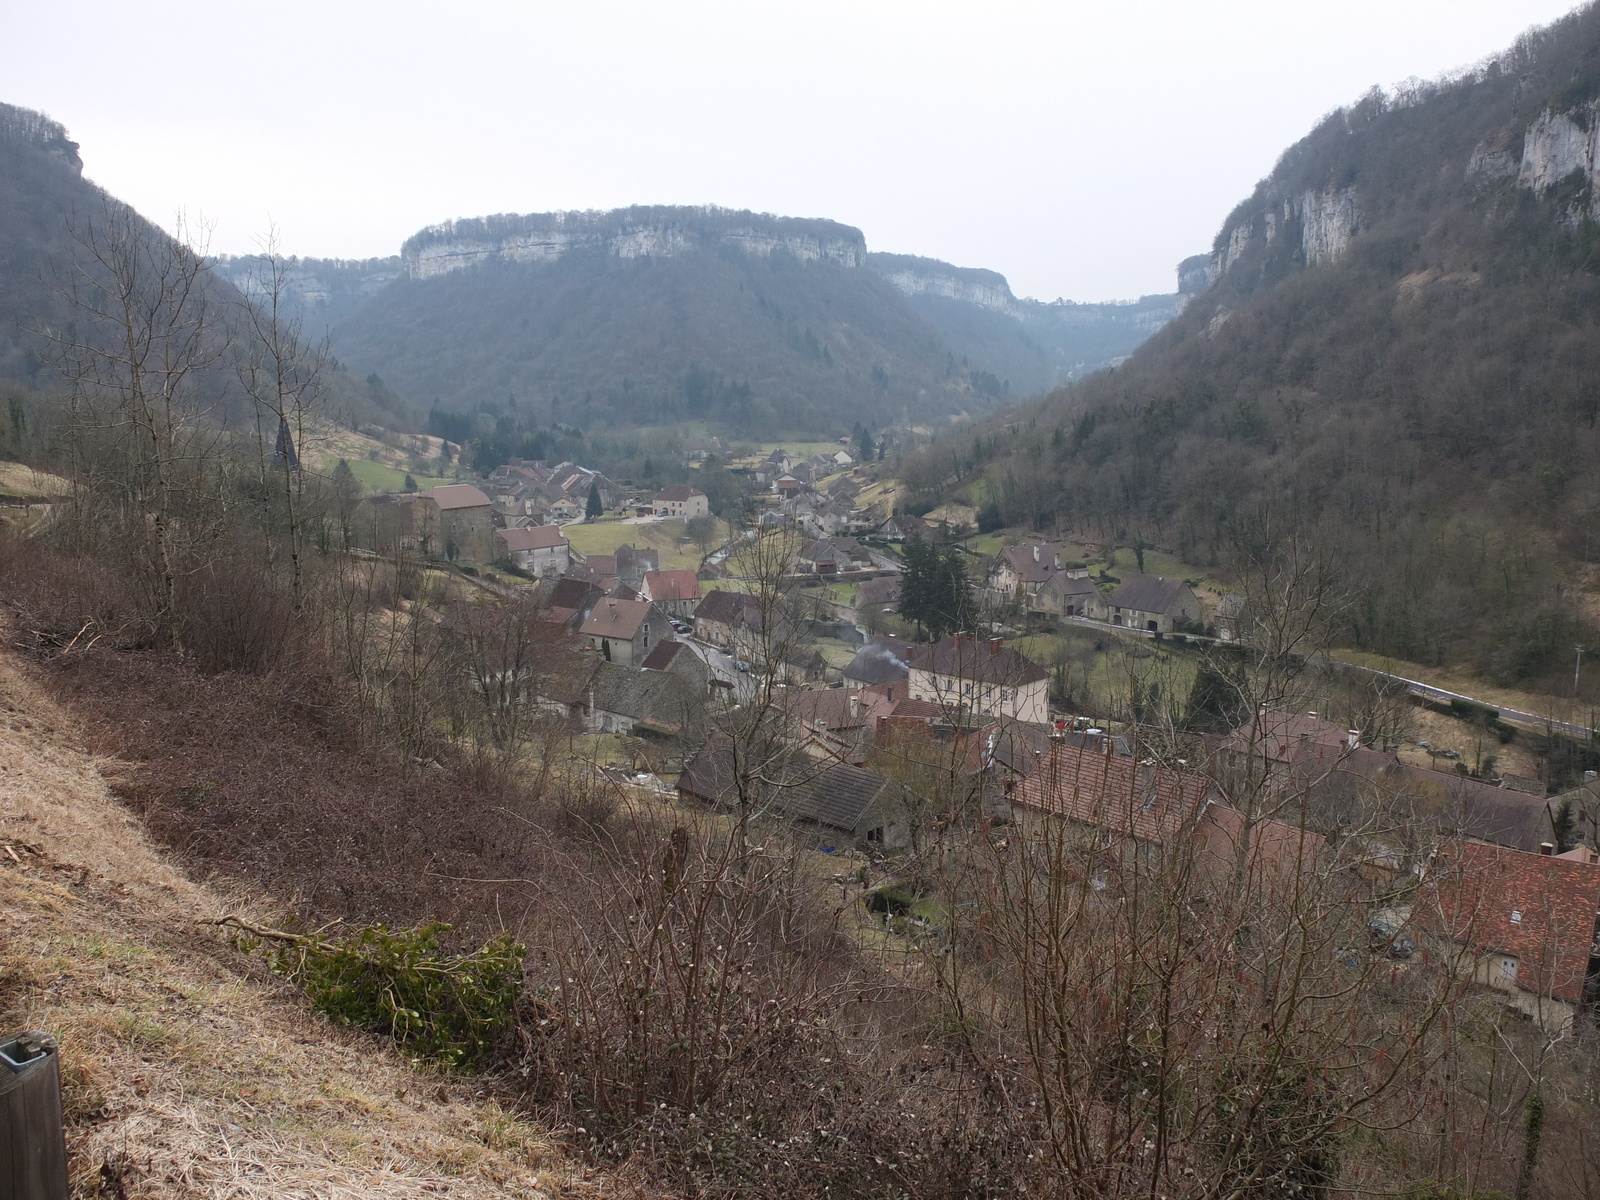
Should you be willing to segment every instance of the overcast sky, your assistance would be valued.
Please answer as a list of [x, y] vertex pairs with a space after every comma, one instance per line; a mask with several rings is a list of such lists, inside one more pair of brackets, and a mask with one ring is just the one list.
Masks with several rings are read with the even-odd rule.
[[862, 228], [871, 249], [919, 254], [1004, 272], [1019, 295], [1094, 300], [1173, 290], [1174, 263], [1208, 247], [1224, 216], [1320, 116], [1374, 86], [1434, 75], [1478, 60], [1574, 7], [1568, 0], [1094, 0], [1046, 2], [901, 0], [709, 3], [459, 0], [455, 3], [183, 0], [0, 1], [0, 100], [49, 112], [81, 143], [86, 175], [170, 228], [177, 209], [213, 223], [212, 250], [248, 253], [274, 221], [288, 253], [352, 258], [390, 254], [417, 228], [451, 217], [661, 203], [704, 203], [839, 220]]

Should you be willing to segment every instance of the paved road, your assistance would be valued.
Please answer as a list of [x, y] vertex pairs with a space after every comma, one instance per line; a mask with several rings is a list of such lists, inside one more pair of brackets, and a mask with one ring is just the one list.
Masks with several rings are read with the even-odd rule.
[[1587, 726], [1555, 720], [1549, 717], [1504, 707], [1493, 702], [1439, 688], [1419, 681], [1361, 666], [1324, 660], [1339, 668], [1360, 672], [1402, 683], [1414, 694], [1440, 701], [1460, 700], [1497, 710], [1501, 720], [1542, 730], [1549, 730], [1582, 739], [1589, 739], [1596, 732]]

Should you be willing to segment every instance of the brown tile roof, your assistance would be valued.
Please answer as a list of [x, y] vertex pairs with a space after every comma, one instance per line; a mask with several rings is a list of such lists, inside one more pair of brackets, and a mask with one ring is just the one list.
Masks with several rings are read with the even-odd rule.
[[1013, 649], [998, 643], [1001, 639], [980, 639], [967, 635], [954, 635], [934, 644], [919, 647], [909, 661], [911, 669], [993, 686], [1016, 687], [1046, 679], [1047, 672]]
[[553, 608], [558, 607], [573, 611], [587, 612], [594, 602], [603, 594], [600, 588], [591, 581], [568, 577], [564, 577], [556, 581], [549, 592], [548, 605]]
[[[639, 632], [645, 621], [651, 616], [654, 606], [648, 601], [605, 598], [597, 602], [580, 628], [580, 634], [587, 636], [600, 636], [631, 641]], [[664, 620], [660, 623], [666, 629], [670, 628]]]
[[730, 624], [740, 619], [751, 602], [747, 594], [739, 592], [718, 589], [714, 589], [705, 595], [695, 614], [696, 619]]
[[584, 565], [595, 575], [600, 577], [613, 576], [618, 574], [616, 555], [590, 554], [584, 556]]
[[693, 657], [693, 652], [685, 643], [674, 640], [664, 640], [654, 646], [641, 664], [642, 670], [665, 670], [670, 667], [679, 654], [688, 654]]
[[491, 499], [477, 487], [468, 484], [438, 485], [425, 494], [442, 510], [452, 510], [491, 505]]
[[1014, 790], [1013, 800], [1018, 805], [1147, 842], [1164, 843], [1187, 824], [1199, 817], [1211, 785], [1201, 777], [1090, 750], [1055, 744], [1037, 769]]
[[1518, 987], [1581, 1003], [1600, 910], [1600, 865], [1501, 847], [1457, 842], [1436, 854], [1430, 873], [1428, 891], [1435, 898], [1446, 935], [1480, 949], [1516, 955]]
[[559, 527], [546, 525], [530, 527], [496, 530], [497, 534], [504, 542], [508, 551], [519, 552], [540, 549], [550, 549], [569, 544]]
[[698, 578], [693, 569], [675, 569], [664, 571], [648, 571], [644, 577], [644, 587], [647, 595], [657, 601], [699, 600], [701, 596]]

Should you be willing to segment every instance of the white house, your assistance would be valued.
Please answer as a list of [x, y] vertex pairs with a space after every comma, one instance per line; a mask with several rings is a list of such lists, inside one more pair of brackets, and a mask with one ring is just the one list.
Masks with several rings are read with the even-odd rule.
[[655, 497], [654, 506], [657, 513], [676, 518], [689, 519], [709, 515], [708, 498], [704, 493], [688, 485], [673, 485], [662, 489]]
[[919, 647], [909, 660], [909, 698], [932, 702], [952, 712], [959, 711], [1039, 723], [1048, 721], [1047, 671], [1006, 645], [1001, 637], [982, 639], [960, 633], [931, 645]]
[[497, 530], [497, 535], [509, 557], [521, 568], [539, 576], [560, 576], [571, 567], [571, 544], [558, 527], [551, 525], [540, 526]]

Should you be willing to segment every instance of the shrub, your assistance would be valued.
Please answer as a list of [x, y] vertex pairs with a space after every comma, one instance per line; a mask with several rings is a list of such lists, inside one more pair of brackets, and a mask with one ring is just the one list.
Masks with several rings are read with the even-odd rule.
[[436, 922], [408, 929], [389, 929], [381, 924], [367, 925], [338, 943], [280, 931], [258, 929], [230, 917], [221, 922], [241, 932], [241, 948], [254, 951], [267, 941], [275, 944], [269, 959], [273, 971], [304, 988], [318, 1011], [336, 1021], [390, 1036], [421, 1057], [454, 1067], [473, 1066], [489, 1058], [504, 1035], [512, 1028], [514, 1009], [522, 987], [522, 965], [527, 950], [504, 932], [471, 954], [449, 955], [441, 947], [440, 938], [451, 926]]

